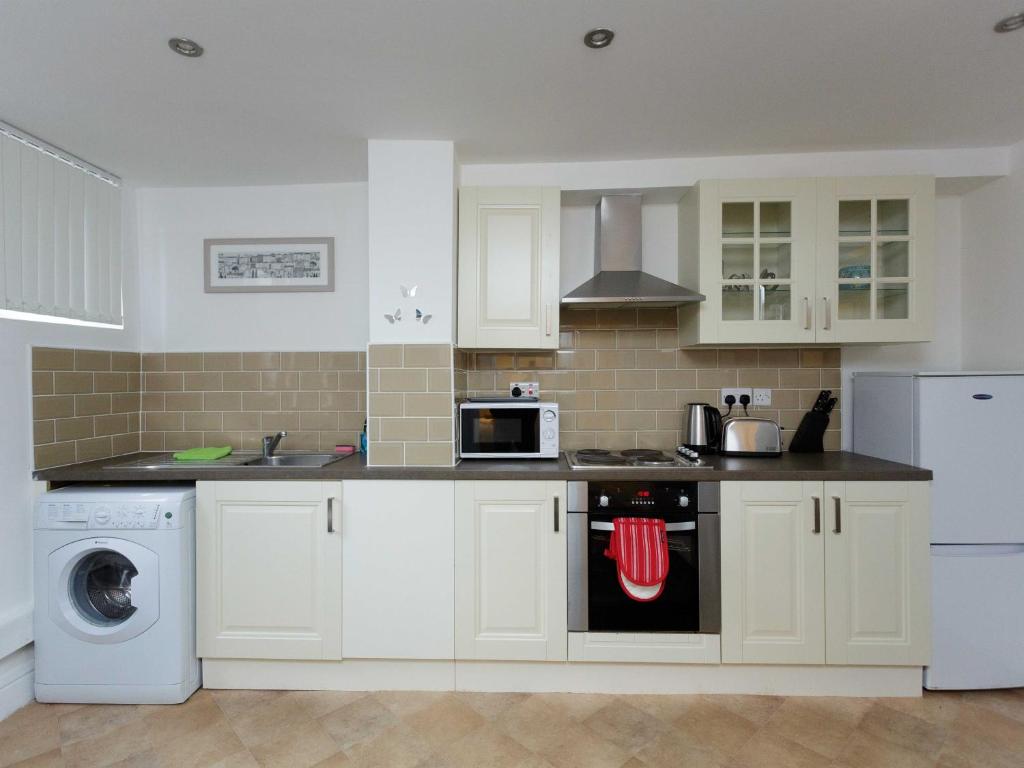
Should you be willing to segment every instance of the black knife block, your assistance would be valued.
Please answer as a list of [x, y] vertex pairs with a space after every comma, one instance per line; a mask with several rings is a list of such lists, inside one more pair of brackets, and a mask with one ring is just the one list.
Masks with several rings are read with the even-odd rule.
[[789, 451], [796, 453], [819, 453], [824, 451], [823, 438], [830, 421], [829, 414], [820, 411], [812, 410], [805, 414], [798, 427], [790, 443]]

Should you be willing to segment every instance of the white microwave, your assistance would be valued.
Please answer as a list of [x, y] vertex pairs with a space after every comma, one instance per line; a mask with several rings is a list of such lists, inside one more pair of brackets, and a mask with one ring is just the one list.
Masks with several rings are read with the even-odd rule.
[[557, 403], [517, 400], [507, 401], [489, 401], [465, 402], [460, 404], [460, 457], [467, 458], [557, 458], [559, 454], [559, 411]]

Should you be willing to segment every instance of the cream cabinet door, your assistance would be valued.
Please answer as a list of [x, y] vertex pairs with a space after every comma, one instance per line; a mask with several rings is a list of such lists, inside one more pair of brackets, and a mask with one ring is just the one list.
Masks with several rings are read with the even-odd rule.
[[824, 540], [821, 517], [821, 483], [783, 482], [721, 482], [722, 573], [722, 659], [723, 663], [818, 664], [825, 663], [824, 578]]
[[932, 340], [935, 308], [934, 281], [934, 231], [935, 185], [933, 176], [905, 177], [857, 177], [819, 180], [818, 271], [816, 305], [818, 342], [836, 343], [857, 342], [916, 342]]
[[560, 191], [556, 188], [529, 187], [513, 188], [463, 187], [460, 191], [459, 216], [458, 297], [458, 346], [465, 348], [557, 348], [559, 332]]
[[930, 655], [929, 483], [919, 482], [831, 482], [824, 484], [826, 532], [826, 659], [828, 664], [870, 665], [927, 665]]
[[815, 335], [813, 312], [816, 262], [817, 193], [815, 179], [714, 180], [700, 183], [700, 289], [708, 298], [701, 309], [701, 343], [814, 343]]
[[209, 658], [309, 659], [341, 659], [341, 563], [342, 548], [340, 531], [335, 527], [340, 520], [342, 484], [308, 481], [261, 481], [253, 482], [197, 482], [197, 626], [198, 656]]
[[553, 661], [567, 659], [567, 549], [565, 531], [565, 483], [545, 481], [471, 482], [456, 482], [455, 579], [456, 659]]
[[454, 481], [379, 481], [345, 481], [341, 533], [343, 551], [342, 650], [345, 658], [454, 659]]

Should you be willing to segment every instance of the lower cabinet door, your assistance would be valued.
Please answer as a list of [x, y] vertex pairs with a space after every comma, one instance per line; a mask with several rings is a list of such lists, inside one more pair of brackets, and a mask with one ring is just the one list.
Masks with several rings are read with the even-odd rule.
[[926, 665], [930, 659], [930, 607], [929, 484], [924, 482], [866, 482], [825, 482], [824, 492], [826, 513], [826, 657], [828, 664], [867, 665]]
[[341, 543], [340, 524], [342, 484], [311, 481], [256, 481], [252, 482], [197, 482], [197, 635], [199, 656], [209, 658], [308, 659], [341, 659]]
[[345, 658], [454, 659], [454, 481], [379, 481], [346, 481], [344, 485], [343, 520], [341, 534], [343, 545], [343, 651]]
[[565, 503], [566, 483], [545, 481], [469, 481], [456, 483], [455, 578], [456, 659], [561, 661], [567, 658], [567, 561]]
[[822, 533], [821, 483], [787, 482], [721, 482], [722, 599], [722, 659], [723, 663], [818, 664], [825, 663], [824, 608], [824, 537]]

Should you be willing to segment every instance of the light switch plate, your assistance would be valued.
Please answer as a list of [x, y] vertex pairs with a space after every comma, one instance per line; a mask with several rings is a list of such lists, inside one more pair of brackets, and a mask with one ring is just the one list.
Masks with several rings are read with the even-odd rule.
[[763, 407], [771, 406], [772, 402], [772, 390], [768, 388], [753, 388], [752, 405]]
[[725, 398], [730, 394], [734, 396], [736, 400], [734, 407], [739, 407], [739, 399], [741, 395], [747, 395], [748, 397], [752, 395], [752, 388], [735, 387], [737, 388], [721, 388], [721, 404], [726, 406]]
[[[539, 397], [540, 390], [538, 382], [512, 382], [509, 386], [509, 393], [510, 397]], [[513, 394], [517, 387], [520, 391], [519, 395]]]

